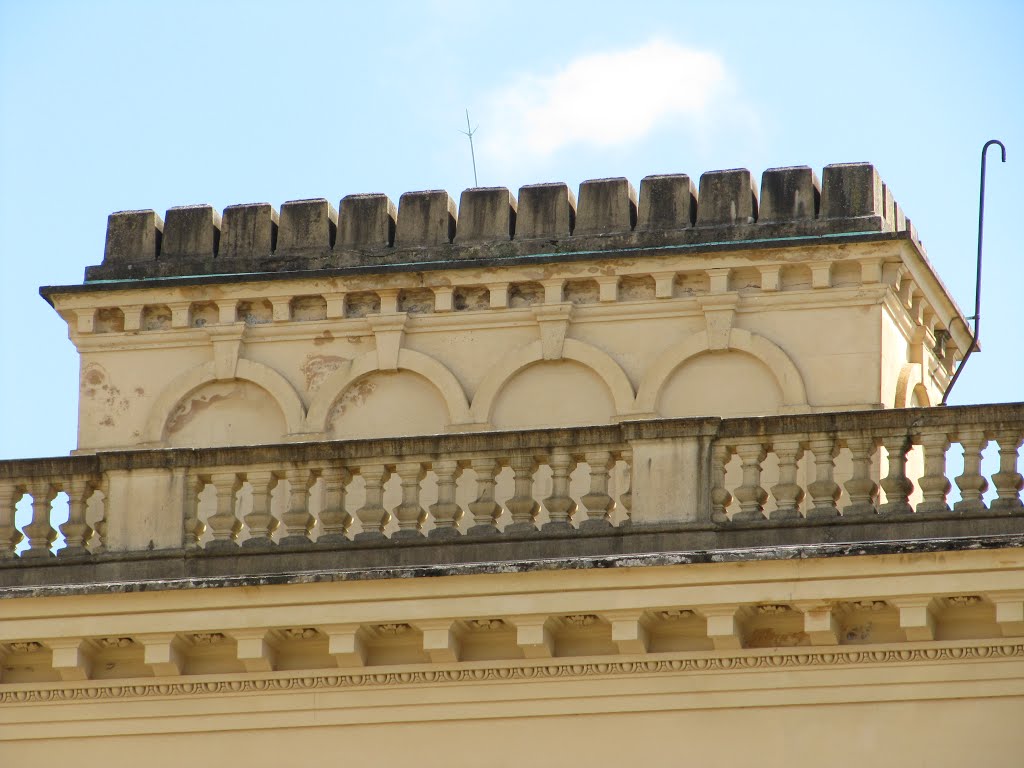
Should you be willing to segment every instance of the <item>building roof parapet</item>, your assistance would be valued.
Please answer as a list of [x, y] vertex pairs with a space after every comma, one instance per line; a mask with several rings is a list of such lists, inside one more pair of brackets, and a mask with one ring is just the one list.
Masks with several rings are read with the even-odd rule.
[[578, 201], [566, 184], [538, 184], [521, 187], [517, 198], [505, 187], [464, 190], [458, 207], [445, 190], [404, 193], [397, 207], [383, 194], [348, 195], [339, 202], [340, 215], [327, 199], [288, 201], [281, 206], [280, 216], [269, 203], [228, 206], [222, 216], [209, 205], [170, 208], [164, 220], [154, 211], [124, 211], [109, 216], [103, 264], [86, 269], [86, 282], [184, 276], [244, 274], [375, 267], [397, 264], [431, 265], [457, 263], [469, 266], [490, 260], [545, 254], [555, 261], [560, 254], [584, 251], [613, 253], [622, 250], [872, 233], [903, 233], [920, 244], [913, 229], [873, 166], [866, 163], [827, 165], [821, 182], [810, 167], [776, 168], [763, 172], [759, 196], [755, 180], [746, 168], [705, 172], [698, 187], [684, 174], [648, 176], [641, 181], [639, 196], [626, 178], [593, 179], [580, 184]]

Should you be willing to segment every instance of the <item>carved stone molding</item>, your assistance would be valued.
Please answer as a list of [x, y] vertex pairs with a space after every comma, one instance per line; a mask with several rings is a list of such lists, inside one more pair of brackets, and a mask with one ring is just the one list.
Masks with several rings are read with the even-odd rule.
[[31, 703], [184, 697], [307, 690], [373, 689], [394, 686], [493, 683], [499, 681], [519, 681], [648, 675], [704, 674], [752, 670], [829, 668], [887, 664], [929, 664], [984, 660], [997, 661], [1024, 657], [1024, 643], [1002, 643], [969, 645], [928, 643], [917, 646], [877, 649], [812, 650], [804, 648], [766, 652], [742, 651], [712, 655], [684, 654], [665, 654], [656, 659], [612, 661], [597, 661], [574, 658], [514, 662], [488, 667], [453, 665], [432, 669], [374, 671], [364, 668], [352, 671], [311, 672], [288, 676], [255, 674], [246, 679], [159, 682], [97, 683], [42, 687], [34, 689], [0, 690], [0, 705], [20, 706]]

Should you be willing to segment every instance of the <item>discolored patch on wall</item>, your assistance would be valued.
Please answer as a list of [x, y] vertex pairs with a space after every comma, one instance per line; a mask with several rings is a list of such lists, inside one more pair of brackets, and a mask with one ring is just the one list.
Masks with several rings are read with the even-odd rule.
[[[365, 403], [377, 388], [376, 382], [371, 377], [366, 377], [357, 381], [347, 388], [331, 408], [327, 421], [328, 425], [332, 425], [351, 408], [357, 408]], [[384, 376], [391, 375], [391, 372], [378, 372], [376, 376]]]
[[433, 291], [428, 289], [416, 289], [412, 290], [403, 290], [399, 293], [398, 304], [398, 310], [401, 312], [407, 312], [411, 314], [424, 314], [433, 312], [435, 305], [435, 299]]
[[768, 648], [810, 646], [809, 636], [804, 632], [793, 632], [777, 631], [769, 626], [753, 630], [744, 637], [744, 648]]
[[309, 354], [300, 369], [304, 377], [306, 390], [311, 391], [316, 390], [328, 376], [348, 362], [346, 358], [333, 355], [319, 355]]
[[542, 284], [535, 282], [526, 282], [524, 283], [514, 283], [510, 285], [508, 294], [509, 300], [509, 306], [515, 308], [536, 305], [544, 302], [544, 290]]
[[321, 334], [313, 338], [313, 342], [314, 346], [321, 346], [332, 342], [336, 339], [330, 330], [326, 330]]
[[220, 392], [212, 392], [208, 391], [197, 397], [187, 398], [173, 411], [167, 422], [167, 433], [173, 433], [181, 430], [200, 414], [219, 401], [241, 396], [241, 388], [237, 385], [228, 385], [230, 389]]
[[126, 413], [130, 404], [128, 398], [123, 396], [119, 388], [113, 384], [107, 371], [101, 364], [93, 362], [86, 365], [82, 370], [80, 376], [80, 395], [83, 400], [90, 400], [97, 415], [97, 423], [102, 426], [112, 427], [116, 425], [116, 417], [120, 414]]
[[641, 276], [625, 276], [620, 280], [619, 289], [619, 298], [623, 301], [628, 301], [647, 300], [655, 298], [656, 292], [656, 287], [655, 280], [649, 275]]
[[268, 391], [252, 382], [242, 379], [209, 382], [185, 396], [171, 412], [164, 426], [164, 440], [172, 446], [217, 445], [239, 445], [278, 442], [287, 434], [287, 425], [279, 404]]
[[565, 299], [574, 304], [588, 304], [597, 303], [600, 298], [600, 289], [596, 280], [573, 280], [567, 282], [565, 288]]
[[489, 290], [485, 287], [468, 286], [455, 289], [453, 295], [453, 308], [457, 311], [464, 311], [485, 310], [489, 308]]

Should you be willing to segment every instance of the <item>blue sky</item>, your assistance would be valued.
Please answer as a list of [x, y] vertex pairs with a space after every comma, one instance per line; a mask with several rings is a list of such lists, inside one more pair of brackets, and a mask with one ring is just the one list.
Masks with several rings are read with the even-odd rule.
[[1024, 400], [1021, 297], [1020, 192], [1014, 183], [1024, 163], [1024, 4], [1017, 2], [840, 3], [688, 2], [641, 3], [321, 2], [15, 2], [0, 2], [0, 458], [66, 454], [76, 443], [77, 360], [64, 324], [36, 293], [38, 285], [80, 283], [85, 266], [101, 262], [106, 216], [115, 210], [209, 203], [219, 208], [235, 203], [326, 197], [335, 202], [349, 193], [445, 188], [454, 196], [474, 182], [463, 126], [467, 106], [479, 127], [477, 150], [480, 184], [517, 187], [526, 183], [626, 176], [636, 185], [647, 174], [747, 167], [758, 174], [767, 167], [868, 160], [874, 162], [923, 237], [936, 268], [968, 315], [973, 309], [979, 149], [987, 138], [1001, 138], [1008, 147], [1008, 164], [989, 163], [982, 343], [952, 397], [958, 403]]

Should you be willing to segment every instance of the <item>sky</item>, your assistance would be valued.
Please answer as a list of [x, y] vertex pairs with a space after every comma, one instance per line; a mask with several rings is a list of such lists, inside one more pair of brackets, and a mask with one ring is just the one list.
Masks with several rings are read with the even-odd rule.
[[745, 167], [758, 174], [771, 167], [846, 162], [872, 161], [922, 236], [934, 266], [968, 316], [973, 313], [980, 148], [991, 137], [1007, 144], [1007, 164], [989, 154], [981, 343], [951, 397], [952, 404], [1024, 401], [1021, 297], [1020, 178], [1024, 160], [1024, 2], [803, 2], [461, 2], [218, 2], [0, 1], [0, 458], [65, 455], [76, 446], [78, 361], [65, 324], [38, 295], [38, 286], [81, 283], [85, 266], [101, 263], [107, 214], [112, 211], [203, 203], [215, 205], [325, 197], [335, 204], [346, 194], [383, 191], [397, 201], [403, 191], [445, 188], [455, 197], [474, 182], [464, 115], [470, 109], [480, 186], [518, 186], [626, 175], [637, 188], [645, 175]]

